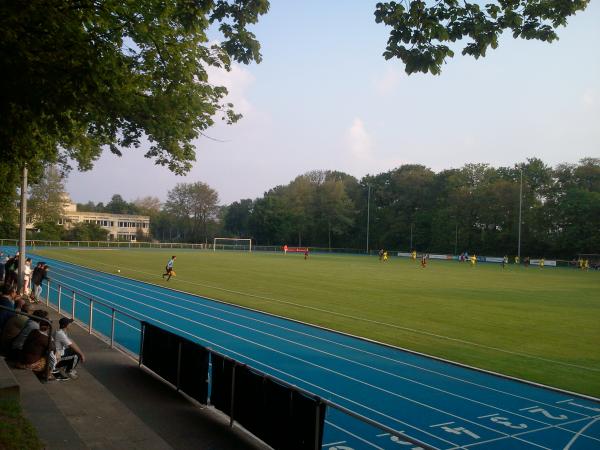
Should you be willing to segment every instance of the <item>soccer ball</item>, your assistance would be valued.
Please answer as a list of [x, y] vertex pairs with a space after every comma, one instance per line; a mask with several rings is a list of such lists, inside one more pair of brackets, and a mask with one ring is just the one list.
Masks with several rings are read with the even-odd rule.
[[120, 273], [121, 272], [120, 269], [117, 269], [117, 273]]

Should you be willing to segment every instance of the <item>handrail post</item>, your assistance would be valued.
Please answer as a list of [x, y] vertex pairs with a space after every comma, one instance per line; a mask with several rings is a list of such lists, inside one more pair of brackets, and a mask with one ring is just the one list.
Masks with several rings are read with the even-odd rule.
[[94, 303], [93, 299], [90, 298], [89, 301], [90, 299], [89, 305], [90, 303], [89, 318], [88, 331], [90, 335], [92, 333], [92, 329], [93, 313], [93, 303]]
[[237, 363], [236, 365], [235, 361], [232, 370], [231, 394], [230, 411], [230, 421], [229, 426], [233, 428], [234, 418], [235, 394], [235, 376]]
[[178, 344], [177, 366], [176, 387], [178, 392], [180, 391], [181, 365], [181, 364], [182, 342], [180, 340]]
[[50, 284], [50, 280], [48, 280], [47, 283], [46, 301], [46, 306], [49, 307], [49, 302]]
[[76, 316], [76, 292], [77, 291], [73, 290], [72, 297], [72, 319], [75, 320]]
[[116, 315], [116, 311], [114, 307], [113, 306], [112, 311], [111, 331], [111, 335], [110, 346], [112, 348], [114, 348], [115, 325]]
[[321, 429], [320, 431], [321, 419], [321, 407], [320, 409], [321, 402], [317, 401], [316, 405], [317, 411], [315, 415], [315, 437], [314, 448], [315, 450], [319, 450], [322, 448], [322, 444], [320, 439]]
[[59, 284], [58, 289], [58, 299], [57, 304], [59, 315], [61, 311], [61, 303], [62, 289], [62, 285]]

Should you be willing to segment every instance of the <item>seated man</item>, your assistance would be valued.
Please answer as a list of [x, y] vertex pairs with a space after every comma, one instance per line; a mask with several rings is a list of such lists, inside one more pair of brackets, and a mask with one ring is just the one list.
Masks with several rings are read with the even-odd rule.
[[[8, 356], [12, 359], [17, 359], [29, 334], [34, 330], [39, 329], [39, 321], [34, 318], [29, 318], [31, 319], [27, 320], [24, 326], [16, 337], [12, 341], [11, 346], [11, 350]], [[47, 311], [41, 310], [35, 310], [31, 315], [41, 318], [47, 318], [48, 316]]]
[[[5, 324], [0, 335], [0, 352], [7, 355], [10, 350], [12, 341], [16, 338], [24, 327], [29, 318], [25, 315], [17, 314], [9, 319]], [[31, 305], [27, 303], [21, 307], [20, 311], [27, 314], [31, 314]]]
[[[85, 362], [85, 357], [83, 353], [76, 343], [68, 336], [67, 331], [68, 326], [73, 322], [73, 319], [64, 317], [59, 320], [59, 329], [55, 331], [54, 338], [58, 363], [55, 369], [64, 371], [65, 375], [76, 379], [77, 375], [75, 368], [79, 361]], [[53, 375], [57, 376], [56, 371]]]
[[[53, 345], [52, 340], [49, 334], [50, 327], [48, 322], [43, 321], [39, 323], [39, 328], [31, 331], [28, 336], [18, 356], [18, 360], [16, 366], [17, 368], [33, 370], [39, 376], [45, 375], [46, 365], [49, 364], [51, 371], [56, 361], [53, 357]], [[47, 379], [52, 380], [65, 380], [69, 378], [59, 374], [59, 375], [52, 375]], [[46, 358], [50, 356], [49, 360]]]

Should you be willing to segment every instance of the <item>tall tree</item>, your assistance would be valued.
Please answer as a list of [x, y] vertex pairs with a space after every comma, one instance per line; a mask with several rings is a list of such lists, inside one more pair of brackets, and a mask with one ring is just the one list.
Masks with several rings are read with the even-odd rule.
[[46, 222], [53, 223], [57, 223], [63, 214], [66, 198], [64, 176], [57, 167], [53, 165], [49, 165], [44, 171], [43, 177], [36, 183], [31, 185], [29, 191], [28, 207], [31, 221], [34, 223], [41, 223]]
[[243, 199], [238, 202], [234, 202], [225, 209], [223, 219], [223, 224], [225, 232], [230, 234], [234, 237], [246, 237], [250, 235], [250, 225], [249, 220], [253, 211], [254, 202], [250, 199]]
[[135, 204], [125, 201], [122, 196], [118, 194], [114, 194], [111, 198], [111, 201], [104, 206], [104, 211], [115, 214], [138, 214], [139, 212]]
[[207, 243], [209, 237], [208, 234], [209, 223], [215, 220], [219, 211], [218, 202], [218, 193], [205, 183], [201, 182], [194, 183], [179, 183], [168, 193], [165, 205], [165, 210], [179, 219], [186, 228], [188, 240], [197, 241], [202, 240]]

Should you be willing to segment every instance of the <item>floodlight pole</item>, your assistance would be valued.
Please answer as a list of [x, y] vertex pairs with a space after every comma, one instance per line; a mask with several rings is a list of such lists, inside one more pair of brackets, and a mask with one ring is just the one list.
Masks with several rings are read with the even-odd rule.
[[411, 251], [412, 253], [413, 247], [413, 224], [411, 221], [410, 228], [410, 240], [409, 251]]
[[520, 262], [521, 252], [521, 234], [522, 212], [522, 200], [523, 178], [523, 172], [521, 167], [520, 172], [520, 180], [519, 203], [519, 213], [518, 236], [518, 252], [517, 254]]
[[18, 290], [20, 293], [24, 286], [24, 269], [26, 256], [25, 252], [26, 242], [26, 226], [27, 204], [27, 178], [28, 172], [25, 164], [22, 171], [21, 187], [20, 210], [20, 224], [19, 247], [18, 274]]
[[370, 184], [367, 184], [368, 188], [368, 192], [367, 213], [367, 221], [366, 242], [366, 250], [367, 256], [369, 253], [369, 235], [370, 215]]

